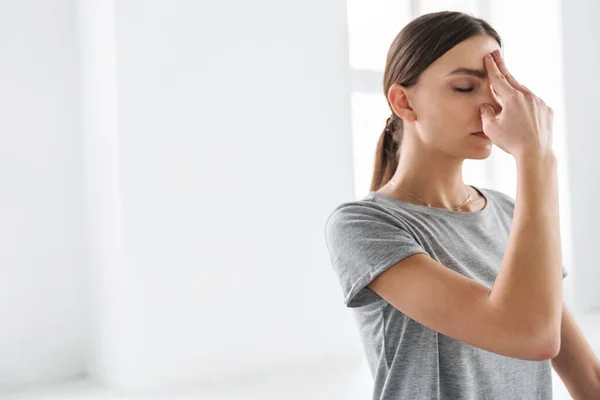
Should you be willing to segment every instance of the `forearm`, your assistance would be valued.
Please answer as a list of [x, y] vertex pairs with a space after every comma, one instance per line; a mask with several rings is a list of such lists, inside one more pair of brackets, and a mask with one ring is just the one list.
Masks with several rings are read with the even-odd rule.
[[599, 398], [600, 400], [600, 362], [596, 367], [596, 384], [593, 386], [595, 386], [594, 391], [598, 399]]
[[580, 381], [574, 381], [570, 382], [570, 385], [563, 381], [567, 387], [569, 393], [573, 398], [575, 400], [579, 400], [600, 399], [600, 367], [597, 366], [594, 379], [590, 380], [581, 379]]
[[600, 399], [600, 363], [596, 365], [596, 376], [595, 383], [592, 390], [593, 396], [592, 398], [599, 399]]
[[600, 361], [594, 351], [585, 337], [584, 333], [564, 303], [563, 305], [561, 331], [561, 348], [559, 353], [556, 357], [552, 359], [552, 366], [561, 379], [571, 395], [575, 399], [600, 399]]
[[[544, 156], [532, 155], [524, 160], [517, 160], [517, 192], [511, 232], [503, 260], [491, 293], [490, 298], [499, 308], [507, 313], [507, 320], [517, 333], [524, 332], [533, 339], [535, 343], [546, 343], [560, 337], [560, 332], [562, 305], [562, 261], [559, 219], [557, 165], [554, 154]], [[554, 347], [561, 343], [553, 343]]]

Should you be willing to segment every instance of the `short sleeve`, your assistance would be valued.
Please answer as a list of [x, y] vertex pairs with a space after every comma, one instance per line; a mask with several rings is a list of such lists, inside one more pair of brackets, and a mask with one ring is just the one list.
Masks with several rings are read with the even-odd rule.
[[332, 266], [341, 286], [345, 305], [351, 308], [360, 307], [383, 299], [367, 286], [372, 280], [391, 266], [412, 255], [420, 253], [427, 253], [411, 234], [409, 229], [402, 220], [381, 209], [371, 205], [350, 204], [340, 206], [334, 210], [327, 220], [325, 226], [326, 243]]

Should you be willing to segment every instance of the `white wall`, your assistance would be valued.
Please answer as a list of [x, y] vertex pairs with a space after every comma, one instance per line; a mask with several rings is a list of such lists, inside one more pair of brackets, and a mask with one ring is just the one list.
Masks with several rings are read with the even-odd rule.
[[[337, 358], [362, 356], [350, 310], [346, 310], [324, 247], [324, 220], [335, 204], [352, 194], [352, 172], [346, 15], [344, 1], [324, 2], [314, 0], [292, 3], [273, 0], [222, 2], [121, 0], [112, 12], [106, 2], [88, 0], [80, 10], [80, 22], [85, 27], [82, 39], [84, 74], [96, 81], [85, 85], [86, 190], [91, 274], [95, 309], [89, 367], [92, 376], [112, 386], [129, 391], [142, 391], [187, 380], [209, 381], [262, 368]], [[114, 22], [114, 33], [103, 28]], [[117, 85], [110, 84], [114, 72]]]
[[3, 185], [0, 206], [0, 390], [75, 376], [81, 372], [83, 367], [85, 297], [82, 282], [82, 182], [76, 58], [74, 38], [74, 4], [69, 0], [37, 1], [0, 1], [0, 47], [2, 54], [0, 65], [0, 129], [2, 140], [0, 147], [0, 181]]
[[128, 270], [124, 267], [122, 233], [118, 133], [118, 97], [116, 78], [114, 23], [114, 6], [111, 0], [80, 0], [77, 4], [78, 50], [81, 68], [81, 117], [82, 121], [85, 218], [85, 272], [87, 293], [91, 301], [88, 316], [89, 333], [86, 350], [86, 372], [94, 377], [100, 376], [107, 382], [113, 381], [131, 365], [126, 348], [133, 348], [127, 332], [128, 324], [135, 322], [135, 316], [130, 313]]
[[0, 95], [3, 107], [4, 163], [2, 286], [0, 345], [0, 390], [30, 383], [42, 383], [87, 373], [112, 387], [140, 391], [187, 380], [212, 380], [274, 366], [362, 357], [351, 311], [344, 309], [338, 284], [330, 268], [324, 244], [324, 222], [333, 206], [352, 194], [352, 172], [346, 15], [344, 1], [285, 4], [276, 1], [215, 3], [126, 0], [118, 2], [96, 0], [31, 2], [4, 2], [1, 24], [10, 35], [2, 35], [4, 89]]
[[600, 82], [597, 71], [600, 64], [600, 47], [597, 41], [600, 36], [600, 2], [593, 0], [563, 0], [562, 8], [564, 65], [564, 81], [566, 116], [566, 144], [568, 151], [568, 167], [571, 204], [572, 258], [573, 262], [572, 275], [574, 290], [573, 304], [580, 310], [600, 309], [600, 263], [597, 252], [600, 239], [598, 228], [600, 224], [600, 208], [598, 204], [600, 197], [600, 168], [598, 155], [600, 151], [600, 97]]

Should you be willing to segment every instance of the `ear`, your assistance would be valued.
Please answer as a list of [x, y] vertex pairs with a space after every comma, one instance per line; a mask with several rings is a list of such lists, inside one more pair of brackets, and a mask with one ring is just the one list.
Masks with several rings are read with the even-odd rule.
[[387, 97], [391, 107], [395, 114], [399, 117], [404, 121], [410, 122], [414, 122], [416, 119], [416, 115], [414, 111], [410, 106], [408, 99], [408, 90], [404, 87], [396, 83], [393, 83], [388, 91]]

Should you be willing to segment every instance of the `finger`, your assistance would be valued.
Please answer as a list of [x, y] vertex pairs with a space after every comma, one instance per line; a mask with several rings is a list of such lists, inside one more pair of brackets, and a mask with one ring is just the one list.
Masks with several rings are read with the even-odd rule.
[[499, 50], [495, 50], [492, 55], [497, 66], [500, 71], [512, 87], [524, 93], [529, 91], [514, 78], [510, 73], [507, 68], [503, 58]]
[[514, 93], [516, 89], [511, 86], [506, 79], [499, 69], [492, 57], [493, 56], [487, 55], [484, 59], [485, 64], [486, 68], [491, 84], [493, 88], [500, 98], [500, 99], [504, 100], [510, 96]]
[[482, 104], [480, 107], [480, 114], [484, 125], [491, 123], [498, 118], [498, 116], [492, 106], [488, 104]]
[[533, 94], [534, 93], [530, 90], [532, 89], [530, 89], [523, 84], [520, 85], [524, 88], [524, 93], [529, 93]]

